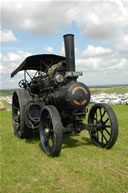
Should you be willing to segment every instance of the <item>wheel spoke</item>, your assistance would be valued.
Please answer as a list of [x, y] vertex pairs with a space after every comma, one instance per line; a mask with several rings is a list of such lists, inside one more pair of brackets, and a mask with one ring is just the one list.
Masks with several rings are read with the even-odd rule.
[[44, 143], [47, 147], [48, 143], [48, 139], [45, 135], [45, 141]]
[[105, 125], [105, 127], [110, 128], [111, 128], [111, 125]]
[[108, 122], [109, 118], [109, 116], [104, 123], [105, 124]]
[[49, 119], [48, 126], [50, 129], [52, 125], [51, 119]]
[[94, 116], [94, 120], [97, 121], [97, 120]]
[[94, 120], [97, 122], [98, 121], [97, 116], [97, 111], [96, 111], [94, 116]]
[[107, 138], [104, 136], [103, 131], [104, 130], [100, 130], [102, 137], [102, 145], [103, 143], [103, 137], [106, 141], [107, 142], [108, 142]]
[[103, 135], [103, 136], [107, 143], [108, 143], [108, 142], [107, 138]]
[[102, 120], [106, 112], [104, 109], [103, 115], [102, 113], [101, 120]]
[[48, 145], [49, 140], [50, 136], [48, 136], [45, 134], [44, 133], [45, 139], [45, 145]]
[[99, 108], [100, 116], [101, 117], [102, 117], [101, 108]]
[[96, 114], [96, 121], [97, 119], [97, 110], [95, 116]]
[[110, 137], [111, 133], [109, 133], [109, 132], [105, 127], [104, 131], [105, 130]]
[[50, 136], [48, 142], [48, 144], [51, 151], [53, 144], [53, 138], [54, 137]]

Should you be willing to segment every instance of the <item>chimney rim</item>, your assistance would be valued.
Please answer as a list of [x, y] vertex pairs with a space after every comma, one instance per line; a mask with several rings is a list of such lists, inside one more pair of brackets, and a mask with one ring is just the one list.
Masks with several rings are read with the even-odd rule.
[[74, 38], [74, 34], [66, 34], [62, 37], [66, 38], [64, 37], [68, 36], [73, 36]]

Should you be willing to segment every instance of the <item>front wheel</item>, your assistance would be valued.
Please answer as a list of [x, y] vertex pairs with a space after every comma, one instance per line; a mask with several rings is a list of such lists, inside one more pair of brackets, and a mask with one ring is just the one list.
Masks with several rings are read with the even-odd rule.
[[97, 146], [108, 149], [112, 147], [115, 143], [117, 139], [118, 135], [118, 124], [117, 119], [115, 113], [112, 108], [109, 105], [105, 104], [100, 103], [102, 104], [97, 104], [93, 105], [91, 109], [90, 110], [88, 118], [88, 124], [93, 126], [89, 128], [89, 131], [90, 137], [93, 143]]
[[51, 157], [58, 156], [60, 154], [62, 143], [63, 132], [62, 127], [61, 119], [58, 111], [54, 106], [50, 105], [46, 106], [45, 106], [42, 111], [40, 121], [40, 125], [39, 129], [40, 135], [41, 146], [43, 151], [49, 156], [53, 156]]

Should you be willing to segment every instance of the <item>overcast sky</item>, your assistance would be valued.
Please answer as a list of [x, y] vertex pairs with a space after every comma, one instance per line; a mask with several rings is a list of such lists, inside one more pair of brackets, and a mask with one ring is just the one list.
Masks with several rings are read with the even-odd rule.
[[16, 88], [19, 80], [23, 78], [23, 73], [17, 74], [14, 78], [10, 79], [10, 74], [14, 69], [18, 67], [25, 58], [30, 55], [49, 53], [61, 55], [64, 55], [63, 35], [69, 33], [73, 33], [75, 37], [76, 67], [76, 71], [81, 71], [85, 74], [79, 80], [88, 85], [120, 84], [128, 84], [128, 1], [112, 0], [90, 1], [92, 0], [84, 1], [57, 1], [49, 0], [45, 1], [41, 0], [0, 0], [1, 4], [1, 25], [0, 29], [1, 33], [1, 47], [0, 56], [1, 60], [0, 69], [0, 80], [2, 89], [12, 88]]

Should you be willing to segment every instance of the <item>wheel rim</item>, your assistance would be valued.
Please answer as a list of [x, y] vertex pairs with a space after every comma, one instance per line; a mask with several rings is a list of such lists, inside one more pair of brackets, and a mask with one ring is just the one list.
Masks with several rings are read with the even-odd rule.
[[40, 131], [42, 135], [41, 136], [42, 143], [43, 147], [43, 149], [45, 152], [46, 153], [49, 155], [51, 154], [54, 144], [54, 132], [53, 128], [52, 119], [49, 112], [46, 109], [43, 114], [43, 122], [41, 119], [40, 126], [41, 124], [40, 129]]
[[104, 147], [108, 144], [111, 139], [112, 133], [112, 128], [113, 126], [111, 122], [111, 117], [108, 111], [102, 106], [97, 106], [96, 109], [95, 107], [91, 113], [90, 120], [89, 118], [89, 123], [90, 123], [94, 124], [93, 128], [90, 131], [90, 135], [93, 142], [93, 143], [97, 145], [97, 146]]
[[16, 93], [14, 93], [12, 107], [12, 115], [13, 123], [15, 134], [16, 136], [20, 136], [21, 135], [20, 128], [20, 107], [18, 97]]

